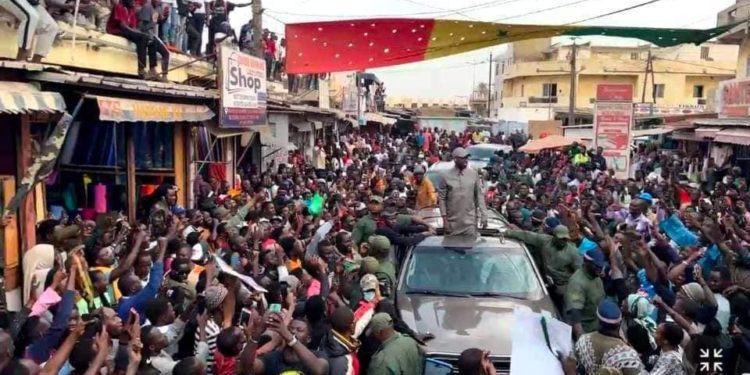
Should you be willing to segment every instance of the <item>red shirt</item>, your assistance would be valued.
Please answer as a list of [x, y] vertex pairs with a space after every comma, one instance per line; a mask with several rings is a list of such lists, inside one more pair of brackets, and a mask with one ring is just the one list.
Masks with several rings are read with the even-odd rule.
[[276, 44], [274, 39], [268, 38], [265, 45], [266, 53], [271, 55], [275, 55], [276, 53]]
[[217, 375], [233, 375], [237, 373], [237, 357], [226, 357], [220, 353], [218, 349], [214, 353], [214, 359], [215, 361], [213, 374]]
[[122, 3], [117, 3], [114, 7], [111, 15], [107, 22], [106, 29], [108, 33], [113, 34], [121, 34], [122, 31], [120, 22], [123, 22], [132, 28], [136, 28], [137, 24], [137, 21], [135, 9], [129, 9], [125, 7]]

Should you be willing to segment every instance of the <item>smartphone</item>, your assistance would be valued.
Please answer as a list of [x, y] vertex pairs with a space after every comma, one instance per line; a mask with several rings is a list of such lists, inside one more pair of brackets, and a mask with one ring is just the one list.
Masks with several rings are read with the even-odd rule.
[[251, 310], [246, 308], [242, 308], [240, 315], [239, 320], [241, 323], [244, 323], [248, 321], [252, 315], [252, 311]]
[[282, 309], [281, 306], [281, 304], [273, 303], [275, 304], [270, 304], [268, 311], [272, 313], [280, 313]]

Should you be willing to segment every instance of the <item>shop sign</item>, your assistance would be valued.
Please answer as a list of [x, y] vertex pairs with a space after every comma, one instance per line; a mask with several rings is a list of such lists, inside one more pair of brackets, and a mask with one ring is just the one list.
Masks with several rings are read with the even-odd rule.
[[717, 92], [717, 110], [720, 118], [737, 118], [750, 117], [750, 79], [742, 78], [723, 81], [719, 83], [719, 89]]
[[97, 103], [99, 108], [99, 118], [104, 121], [127, 122], [195, 122], [208, 120], [214, 116], [214, 113], [207, 107], [203, 105], [194, 105], [167, 103], [137, 100], [96, 96]]
[[219, 52], [218, 82], [220, 94], [220, 107], [219, 126], [225, 128], [249, 128], [255, 126], [267, 124], [267, 97], [266, 64], [264, 60], [232, 49], [226, 46], [222, 46]]
[[[630, 160], [630, 146], [632, 138], [631, 130], [633, 121], [632, 85], [599, 85], [597, 89], [597, 100], [595, 105], [594, 134], [593, 143], [594, 147], [603, 147], [603, 155], [607, 161], [607, 168], [615, 170], [615, 178], [622, 179], [628, 179]], [[630, 86], [627, 89], [621, 86]]]

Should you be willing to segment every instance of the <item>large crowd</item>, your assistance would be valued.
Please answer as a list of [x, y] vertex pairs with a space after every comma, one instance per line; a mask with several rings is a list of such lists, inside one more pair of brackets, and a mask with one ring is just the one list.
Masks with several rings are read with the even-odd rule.
[[[579, 145], [532, 154], [518, 152], [494, 154], [484, 171], [468, 168], [466, 146], [484, 142], [523, 145], [527, 136], [518, 133], [497, 135], [424, 129], [407, 135], [357, 132], [325, 139], [316, 146], [311, 160], [293, 152], [288, 162], [263, 173], [240, 170], [241, 182], [234, 187], [210, 174], [194, 181], [194, 208], [178, 206], [176, 186], [163, 185], [140, 202], [137, 222], [129, 222], [118, 213], [102, 214], [93, 222], [71, 216], [39, 222], [36, 245], [23, 254], [23, 310], [0, 313], [0, 373], [118, 374], [421, 374], [432, 335], [408, 326], [396, 312], [394, 301], [401, 251], [442, 230], [446, 236], [478, 236], [492, 209], [511, 222], [504, 236], [525, 243], [544, 278], [561, 320], [572, 326], [573, 352], [558, 359], [565, 374], [738, 374], [750, 371], [750, 218], [747, 180], [733, 161], [662, 150], [655, 144], [641, 145], [633, 151], [631, 179], [615, 179], [601, 151]], [[494, 374], [491, 356], [484, 348], [465, 348], [457, 362], [458, 374]], [[455, 164], [434, 182], [424, 176], [432, 164], [452, 158]], [[437, 229], [416, 213], [428, 208], [439, 210], [445, 224]]]

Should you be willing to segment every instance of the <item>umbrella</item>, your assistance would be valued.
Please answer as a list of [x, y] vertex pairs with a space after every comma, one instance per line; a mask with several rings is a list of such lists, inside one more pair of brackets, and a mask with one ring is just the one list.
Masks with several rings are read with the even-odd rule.
[[539, 139], [531, 140], [525, 145], [519, 148], [519, 151], [530, 153], [535, 153], [541, 151], [541, 150], [559, 148], [569, 146], [576, 142], [580, 142], [579, 140], [565, 137], [560, 135], [552, 135]]

